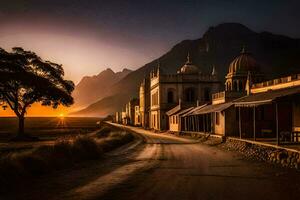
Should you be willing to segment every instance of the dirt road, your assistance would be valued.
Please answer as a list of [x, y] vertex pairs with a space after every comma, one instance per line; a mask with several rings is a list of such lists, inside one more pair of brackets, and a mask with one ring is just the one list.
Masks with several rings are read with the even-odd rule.
[[6, 198], [11, 199], [40, 199], [43, 195], [43, 200], [48, 199], [199, 199], [203, 200], [224, 199], [300, 199], [300, 173], [293, 170], [286, 170], [267, 164], [247, 160], [237, 153], [229, 152], [199, 143], [197, 141], [168, 135], [152, 133], [138, 128], [129, 128], [139, 134], [140, 139], [109, 154], [104, 161], [93, 162], [78, 166], [73, 169], [42, 178], [33, 183], [29, 188]]

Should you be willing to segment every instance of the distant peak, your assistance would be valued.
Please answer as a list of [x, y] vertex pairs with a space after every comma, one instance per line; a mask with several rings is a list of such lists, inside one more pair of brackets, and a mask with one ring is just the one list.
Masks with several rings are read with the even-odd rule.
[[111, 68], [106, 68], [105, 72], [106, 71], [109, 71], [115, 73]]
[[122, 72], [131, 71], [133, 71], [127, 68], [123, 68]]
[[97, 76], [105, 74], [115, 74], [115, 72], [110, 68], [106, 68], [106, 69], [100, 72]]
[[237, 27], [242, 28], [249, 29], [249, 28], [242, 24], [240, 23], [229, 22], [225, 23], [222, 23], [217, 25], [216, 27], [235, 27], [236, 28]]
[[246, 26], [242, 24], [238, 23], [222, 23], [216, 26], [211, 26], [206, 33], [207, 34], [214, 32], [215, 33], [221, 33], [219, 34], [228, 33], [253, 33], [253, 31]]

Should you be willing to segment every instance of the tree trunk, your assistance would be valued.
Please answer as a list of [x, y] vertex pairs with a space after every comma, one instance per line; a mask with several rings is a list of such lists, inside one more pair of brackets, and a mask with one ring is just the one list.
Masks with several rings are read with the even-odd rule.
[[24, 123], [25, 119], [24, 115], [22, 116], [17, 117], [19, 118], [19, 123], [18, 136], [20, 137], [24, 136]]

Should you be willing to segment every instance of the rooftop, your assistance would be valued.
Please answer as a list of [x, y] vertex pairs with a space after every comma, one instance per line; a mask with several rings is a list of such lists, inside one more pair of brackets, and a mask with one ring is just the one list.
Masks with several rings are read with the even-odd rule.
[[252, 93], [265, 92], [269, 90], [273, 90], [280, 89], [288, 87], [292, 87], [300, 85], [300, 74], [296, 74], [294, 75], [288, 76], [280, 78], [258, 83], [252, 85], [251, 90]]
[[233, 101], [236, 106], [253, 106], [258, 105], [271, 103], [279, 98], [287, 96], [296, 94], [300, 94], [300, 84], [299, 86], [293, 87], [284, 88], [275, 90], [269, 90], [265, 92], [251, 94], [247, 96], [240, 98], [234, 101]]

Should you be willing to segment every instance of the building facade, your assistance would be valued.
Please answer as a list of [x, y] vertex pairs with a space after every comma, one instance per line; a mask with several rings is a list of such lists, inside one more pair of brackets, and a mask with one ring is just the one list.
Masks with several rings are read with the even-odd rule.
[[184, 107], [196, 106], [198, 100], [200, 105], [211, 101], [211, 94], [219, 91], [221, 85], [217, 78], [216, 74], [214, 69], [212, 74], [205, 74], [201, 73], [200, 69], [192, 63], [189, 56], [188, 56], [185, 64], [178, 70], [177, 74], [164, 74], [160, 69], [159, 65], [156, 70], [152, 71], [150, 75], [150, 128], [156, 130], [160, 131], [169, 129], [169, 125], [168, 118], [166, 114], [167, 111], [178, 105], [180, 99]]
[[135, 106], [134, 122], [134, 126], [141, 126], [141, 121], [140, 106], [138, 105]]
[[251, 86], [252, 82], [261, 82], [264, 78], [263, 73], [260, 72], [260, 64], [256, 61], [252, 55], [243, 48], [239, 56], [236, 57], [230, 64], [228, 68], [228, 72], [225, 78], [225, 91], [220, 92], [212, 94], [212, 99], [211, 104], [206, 106], [197, 108], [192, 112], [185, 116], [185, 120], [186, 124], [184, 131], [199, 132], [208, 132], [220, 135], [229, 136], [234, 136], [238, 135], [239, 128], [237, 123], [234, 122], [238, 121], [238, 114], [237, 110], [234, 105], [233, 101], [237, 99], [247, 95]]
[[134, 107], [139, 106], [139, 99], [134, 98], [130, 100], [125, 106], [125, 112], [124, 123], [122, 124], [131, 125], [135, 125], [135, 114], [136, 110], [135, 110], [136, 108]]
[[140, 113], [140, 123], [143, 128], [149, 128], [149, 123], [150, 105], [150, 82], [149, 78], [145, 78], [141, 84], [139, 90], [139, 97], [140, 101], [139, 105]]
[[116, 112], [115, 115], [115, 122], [118, 123], [122, 123], [122, 112]]
[[300, 143], [300, 74], [296, 74], [294, 75], [280, 78], [252, 85], [248, 95], [234, 101], [236, 107], [239, 111], [240, 117], [238, 121], [239, 127], [239, 137], [244, 138], [258, 140], [261, 138], [272, 138], [278, 143]]

